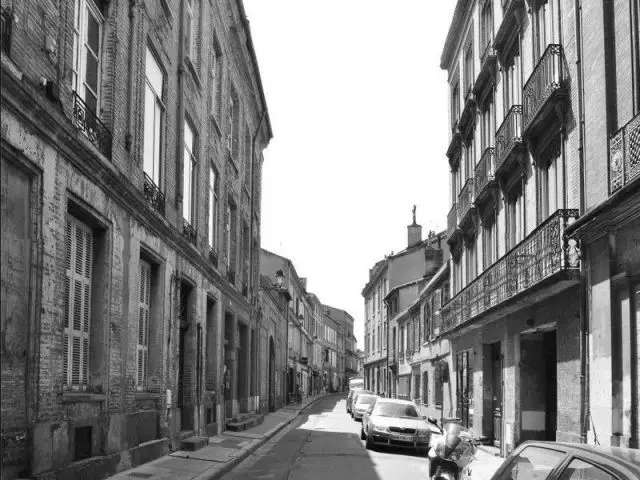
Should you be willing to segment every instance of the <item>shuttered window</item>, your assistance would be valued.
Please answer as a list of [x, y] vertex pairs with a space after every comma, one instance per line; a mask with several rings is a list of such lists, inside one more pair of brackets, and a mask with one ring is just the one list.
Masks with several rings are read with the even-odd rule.
[[76, 390], [84, 390], [88, 382], [88, 373], [89, 351], [91, 285], [93, 254], [93, 233], [91, 228], [70, 215], [66, 222], [66, 252], [64, 306], [64, 363], [63, 370], [66, 386]]
[[429, 392], [428, 373], [426, 370], [422, 375], [422, 402], [425, 406], [429, 404]]
[[148, 373], [149, 322], [150, 316], [151, 278], [151, 265], [147, 262], [141, 259], [140, 262], [140, 276], [139, 309], [137, 344], [136, 352], [137, 356], [136, 361], [137, 366], [136, 385], [138, 391], [146, 390], [147, 385]]

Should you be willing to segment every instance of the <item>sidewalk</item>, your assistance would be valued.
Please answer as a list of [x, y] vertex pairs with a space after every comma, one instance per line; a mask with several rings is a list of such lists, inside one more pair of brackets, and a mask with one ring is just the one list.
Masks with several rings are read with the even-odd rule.
[[107, 480], [173, 480], [177, 478], [188, 478], [194, 480], [212, 480], [222, 477], [279, 431], [289, 424], [304, 410], [315, 401], [328, 395], [323, 393], [312, 397], [305, 398], [300, 405], [289, 405], [264, 416], [263, 422], [259, 425], [241, 432], [224, 431], [220, 436], [209, 437], [209, 445], [196, 451], [176, 451], [150, 462], [122, 472], [108, 478]]

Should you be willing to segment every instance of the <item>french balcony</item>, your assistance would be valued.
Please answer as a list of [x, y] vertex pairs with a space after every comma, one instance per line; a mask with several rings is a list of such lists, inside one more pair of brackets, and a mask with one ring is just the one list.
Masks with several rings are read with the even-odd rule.
[[609, 139], [609, 194], [612, 195], [627, 185], [640, 176], [640, 113]]
[[144, 185], [143, 190], [145, 198], [151, 207], [164, 217], [165, 213], [165, 196], [164, 194], [150, 177], [145, 172], [144, 177]]
[[248, 297], [248, 286], [247, 282], [242, 282], [241, 292], [242, 294], [245, 298]]
[[197, 233], [194, 227], [185, 219], [183, 219], [183, 236], [191, 243], [195, 245], [196, 245], [197, 241]]
[[87, 106], [80, 96], [74, 92], [73, 119], [73, 123], [91, 142], [103, 154], [109, 159], [111, 159], [112, 135], [110, 131], [101, 121]]
[[212, 264], [215, 268], [218, 268], [218, 255], [215, 249], [216, 248], [211, 247], [209, 250], [209, 259]]
[[495, 166], [495, 148], [489, 147], [484, 151], [480, 160], [475, 168], [474, 175], [474, 182], [475, 204], [481, 204], [490, 195], [491, 191], [495, 184], [494, 178]]
[[579, 254], [574, 244], [565, 238], [564, 231], [578, 216], [578, 210], [558, 210], [536, 228], [533, 232], [476, 278], [441, 308], [443, 334], [469, 324], [475, 319], [500, 309], [503, 316], [522, 307], [522, 302], [507, 302], [518, 296], [531, 294], [528, 301], [541, 301], [578, 282], [580, 266]]
[[470, 85], [465, 96], [465, 103], [458, 122], [458, 128], [462, 134], [462, 136], [466, 138], [475, 121], [476, 114], [476, 100]]
[[405, 358], [405, 353], [404, 351], [400, 351], [398, 355], [398, 361], [400, 362], [404, 362]]
[[497, 57], [492, 38], [486, 38], [484, 48], [482, 51], [480, 58], [480, 70], [475, 80], [473, 89], [475, 96], [481, 96], [481, 93], [495, 81]]
[[457, 205], [455, 202], [452, 207], [447, 216], [447, 237], [448, 241], [452, 241], [457, 232], [458, 228], [458, 222], [457, 218], [458, 210]]
[[532, 136], [545, 125], [549, 124], [550, 118], [556, 118], [555, 107], [557, 103], [565, 100], [568, 94], [565, 83], [563, 47], [556, 44], [551, 44], [546, 49], [523, 88], [523, 134]]
[[458, 197], [457, 208], [458, 206], [458, 222], [461, 228], [467, 224], [471, 217], [470, 213], [471, 213], [473, 202], [473, 192], [474, 178], [470, 176], [466, 181], [462, 188]]
[[524, 0], [502, 0], [503, 18], [494, 36], [494, 47], [499, 53], [504, 47], [506, 42], [516, 30], [520, 28], [520, 16], [524, 11]]
[[522, 136], [522, 105], [513, 105], [496, 133], [496, 164], [495, 175], [498, 176], [511, 170], [515, 162], [524, 149], [525, 145]]

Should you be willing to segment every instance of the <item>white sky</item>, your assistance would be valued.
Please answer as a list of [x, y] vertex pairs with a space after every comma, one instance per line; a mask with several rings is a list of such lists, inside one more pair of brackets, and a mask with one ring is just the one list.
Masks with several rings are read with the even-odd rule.
[[449, 206], [447, 149], [448, 125], [446, 73], [439, 68], [440, 56], [456, 0], [244, 0], [260, 69], [274, 136], [264, 155], [262, 198], [262, 247], [292, 259], [299, 275], [307, 278], [307, 286], [323, 303], [347, 310], [354, 318], [358, 348], [363, 348], [364, 324], [364, 302], [361, 292], [368, 279], [369, 269], [386, 254], [405, 249], [412, 205], [417, 204], [417, 220], [423, 227], [423, 238], [429, 229], [444, 230]]

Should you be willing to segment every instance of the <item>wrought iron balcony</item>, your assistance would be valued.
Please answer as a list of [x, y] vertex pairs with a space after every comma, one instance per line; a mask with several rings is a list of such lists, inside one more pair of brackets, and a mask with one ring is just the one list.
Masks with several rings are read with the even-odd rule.
[[640, 175], [640, 113], [609, 139], [609, 194], [613, 194], [635, 179]]
[[227, 279], [231, 284], [235, 284], [236, 279], [235, 276], [235, 270], [231, 268], [228, 268], [227, 273]]
[[449, 162], [452, 168], [459, 162], [459, 160], [462, 144], [462, 136], [457, 126], [452, 130], [452, 135], [446, 154], [449, 159]]
[[74, 92], [73, 119], [73, 123], [107, 158], [111, 159], [112, 135], [109, 130], [94, 113], [89, 110], [83, 99]]
[[218, 268], [218, 255], [214, 247], [211, 247], [209, 250], [209, 259], [215, 268]]
[[495, 164], [495, 148], [489, 147], [485, 149], [480, 160], [475, 168], [474, 177], [475, 201], [477, 203], [482, 201], [493, 184], [494, 180]]
[[1, 47], [2, 51], [9, 55], [10, 53], [11, 40], [12, 18], [12, 13], [8, 8], [2, 7], [0, 15], [1, 23], [1, 29], [0, 33], [1, 41]]
[[458, 197], [458, 203], [457, 201], [458, 211], [458, 219], [460, 225], [466, 224], [467, 217], [470, 212], [473, 201], [473, 192], [474, 178], [469, 176], [465, 182]]
[[532, 133], [539, 126], [548, 123], [549, 116], [556, 116], [554, 107], [558, 101], [567, 96], [567, 90], [564, 84], [564, 59], [562, 47], [556, 44], [551, 44], [546, 49], [523, 88], [523, 134]]
[[495, 174], [497, 175], [502, 171], [509, 170], [515, 156], [524, 146], [522, 135], [522, 109], [521, 105], [513, 105], [496, 133], [496, 167]]
[[447, 238], [450, 239], [453, 237], [456, 232], [457, 228], [457, 212], [458, 212], [456, 203], [454, 203], [452, 207], [447, 216]]
[[165, 196], [164, 194], [149, 176], [145, 172], [144, 177], [144, 195], [148, 203], [159, 213], [164, 216], [165, 212]]
[[536, 228], [533, 232], [469, 284], [442, 307], [441, 312], [444, 332], [450, 331], [470, 321], [512, 298], [540, 284], [546, 279], [563, 272], [579, 272], [580, 262], [576, 249], [564, 236], [565, 228], [578, 217], [578, 210], [558, 210]]
[[463, 109], [458, 122], [458, 128], [461, 132], [465, 139], [475, 120], [476, 102], [472, 89], [470, 85], [465, 97], [465, 101]]
[[185, 219], [183, 219], [183, 234], [188, 241], [195, 245], [196, 245], [197, 241], [197, 233], [193, 226]]

